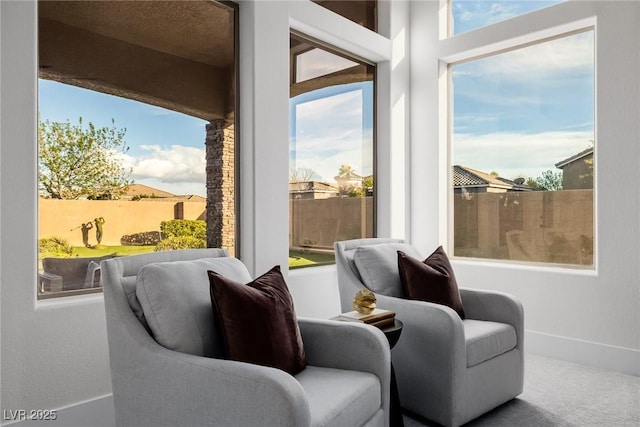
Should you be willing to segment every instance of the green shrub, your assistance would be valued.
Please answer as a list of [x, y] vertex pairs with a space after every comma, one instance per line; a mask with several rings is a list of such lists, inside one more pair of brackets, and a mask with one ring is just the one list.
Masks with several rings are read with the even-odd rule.
[[148, 231], [146, 232], [135, 233], [130, 235], [123, 235], [120, 240], [122, 246], [146, 246], [157, 245], [161, 240], [163, 236], [161, 232], [157, 231]]
[[162, 234], [168, 238], [175, 237], [192, 237], [206, 241], [206, 222], [202, 220], [194, 220], [174, 219], [176, 220], [162, 221], [160, 227]]
[[206, 248], [206, 243], [205, 239], [199, 239], [193, 236], [173, 236], [162, 240], [156, 246], [155, 251], [177, 250], [179, 249], [202, 248]]
[[73, 249], [67, 240], [63, 238], [56, 236], [51, 236], [53, 237], [39, 239], [39, 253], [43, 255], [59, 257], [71, 257], [73, 253]]

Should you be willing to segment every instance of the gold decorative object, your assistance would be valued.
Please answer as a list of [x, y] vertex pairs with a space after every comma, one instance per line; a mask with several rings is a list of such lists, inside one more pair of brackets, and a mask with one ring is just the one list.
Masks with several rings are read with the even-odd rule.
[[358, 313], [365, 314], [370, 314], [376, 307], [376, 298], [375, 294], [371, 290], [364, 289], [357, 292], [353, 300], [352, 306]]

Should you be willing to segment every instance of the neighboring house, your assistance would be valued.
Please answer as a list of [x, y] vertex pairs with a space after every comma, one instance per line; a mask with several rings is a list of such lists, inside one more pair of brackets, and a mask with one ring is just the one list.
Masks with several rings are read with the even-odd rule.
[[511, 180], [473, 169], [463, 166], [453, 165], [453, 174], [454, 194], [483, 193], [498, 193], [516, 191], [530, 191], [533, 189], [529, 186], [524, 184], [524, 178], [519, 178], [515, 180]]
[[339, 189], [332, 185], [318, 181], [291, 181], [289, 184], [289, 189], [290, 199], [325, 199], [339, 196]]
[[334, 178], [338, 184], [341, 189], [354, 188], [361, 188], [363, 184], [363, 177], [357, 174], [352, 170], [350, 166], [344, 165], [341, 169], [339, 174], [336, 176]]
[[175, 197], [175, 195], [171, 193], [155, 188], [141, 184], [131, 184], [127, 189], [121, 197], [122, 199], [145, 198], [160, 198]]
[[202, 196], [190, 194], [184, 195], [176, 195], [172, 193], [142, 184], [133, 184], [128, 187], [126, 192], [120, 198], [124, 200], [148, 200], [159, 199], [181, 201], [202, 202], [206, 202], [206, 198]]
[[563, 190], [578, 189], [593, 189], [593, 172], [594, 148], [591, 147], [555, 164], [556, 167], [562, 170], [563, 176]]

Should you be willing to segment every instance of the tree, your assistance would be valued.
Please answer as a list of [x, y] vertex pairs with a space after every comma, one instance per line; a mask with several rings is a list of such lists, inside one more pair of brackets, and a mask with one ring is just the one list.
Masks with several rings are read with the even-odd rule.
[[366, 191], [368, 193], [373, 193], [374, 181], [373, 175], [369, 175], [371, 176], [364, 177], [363, 180], [363, 187]]
[[81, 116], [75, 126], [69, 120], [62, 122], [40, 121], [38, 128], [39, 160], [38, 165], [39, 189], [42, 194], [57, 199], [76, 199], [84, 195], [93, 198], [110, 198], [122, 194], [132, 182], [129, 178], [132, 170], [126, 171], [122, 164], [121, 155], [127, 152], [129, 148], [124, 140], [126, 129], [116, 129], [114, 119], [111, 127], [98, 128], [90, 121], [87, 128], [83, 128], [83, 121]]
[[525, 185], [526, 185], [530, 187], [535, 191], [543, 190], [540, 187], [539, 183], [534, 179], [530, 177], [526, 179]]
[[557, 191], [562, 190], [563, 186], [563, 176], [561, 172], [554, 172], [551, 170], [547, 170], [542, 172], [542, 176], [536, 178], [536, 182], [540, 190], [547, 191]]
[[311, 168], [290, 168], [290, 174], [289, 181], [291, 182], [298, 181], [305, 182], [313, 180], [321, 180], [320, 176]]

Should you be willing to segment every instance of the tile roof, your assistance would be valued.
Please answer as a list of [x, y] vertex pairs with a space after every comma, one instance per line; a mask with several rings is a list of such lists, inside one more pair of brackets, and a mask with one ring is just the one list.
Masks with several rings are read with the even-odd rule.
[[493, 175], [467, 167], [459, 165], [453, 165], [453, 181], [454, 187], [485, 187], [483, 186], [513, 190], [532, 190], [529, 186], [519, 182], [515, 182], [511, 180]]
[[127, 196], [145, 195], [148, 196], [154, 195], [156, 197], [172, 197], [176, 196], [172, 193], [145, 185], [136, 183], [129, 186], [126, 191], [124, 195]]
[[466, 167], [458, 165], [453, 165], [454, 180], [454, 186], [483, 186], [504, 187], [502, 188], [512, 187], [513, 183], [508, 180], [489, 174]]

